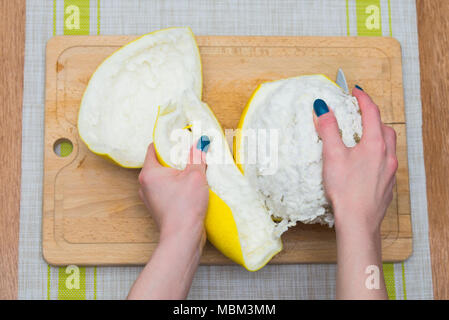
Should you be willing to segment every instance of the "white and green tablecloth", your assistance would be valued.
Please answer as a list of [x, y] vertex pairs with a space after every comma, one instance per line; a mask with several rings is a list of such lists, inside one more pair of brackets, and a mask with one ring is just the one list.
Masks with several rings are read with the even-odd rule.
[[[19, 256], [19, 299], [124, 299], [132, 283], [142, 267], [50, 267], [42, 258], [41, 234], [44, 124], [45, 48], [48, 39], [55, 35], [83, 35], [87, 34], [114, 35], [143, 34], [155, 30], [172, 26], [190, 26], [196, 35], [276, 35], [299, 36], [376, 36], [381, 35], [397, 37], [402, 46], [404, 83], [413, 234], [413, 254], [406, 262], [384, 265], [389, 297], [395, 299], [433, 299], [428, 236], [426, 189], [421, 127], [422, 123], [417, 28], [415, 0], [253, 0], [247, 1], [177, 0], [28, 0], [26, 11], [26, 38], [24, 82], [22, 180]], [[270, 265], [255, 273], [250, 273], [238, 266], [200, 266], [188, 296], [192, 299], [332, 299], [335, 295], [336, 265], [311, 264], [307, 265]]]

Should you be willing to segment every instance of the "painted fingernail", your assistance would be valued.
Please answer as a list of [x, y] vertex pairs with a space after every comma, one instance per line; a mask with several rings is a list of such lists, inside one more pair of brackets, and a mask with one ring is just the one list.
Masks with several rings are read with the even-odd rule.
[[321, 99], [316, 99], [314, 102], [314, 110], [316, 114], [318, 117], [324, 114], [329, 112], [329, 109], [326, 103]]
[[363, 91], [364, 91], [363, 88], [356, 84], [355, 87], [360, 90]]
[[198, 141], [197, 145], [197, 149], [198, 149], [206, 153], [207, 152], [210, 145], [210, 140], [208, 136], [204, 135], [203, 136], [202, 135]]

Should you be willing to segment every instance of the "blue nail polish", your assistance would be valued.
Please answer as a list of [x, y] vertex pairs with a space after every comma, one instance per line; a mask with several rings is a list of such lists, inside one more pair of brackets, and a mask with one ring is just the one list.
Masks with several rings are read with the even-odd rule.
[[363, 91], [364, 91], [362, 87], [361, 87], [356, 84], [355, 87], [360, 90]]
[[210, 145], [210, 140], [208, 136], [204, 135], [203, 136], [202, 135], [198, 141], [197, 145], [197, 149], [198, 149], [206, 153], [207, 152]]
[[316, 99], [314, 102], [314, 106], [313, 104], [314, 110], [315, 112], [318, 117], [324, 114], [329, 112], [329, 109], [326, 103], [321, 99]]

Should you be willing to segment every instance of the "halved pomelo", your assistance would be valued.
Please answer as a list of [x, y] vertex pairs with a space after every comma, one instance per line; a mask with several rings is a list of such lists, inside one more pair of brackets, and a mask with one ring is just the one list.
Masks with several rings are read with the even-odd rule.
[[[337, 120], [342, 138], [346, 146], [351, 147], [357, 143], [362, 133], [361, 116], [356, 98], [346, 93], [337, 85], [324, 75], [308, 75], [263, 83], [255, 90], [243, 112], [238, 126], [239, 130], [234, 148], [236, 161], [241, 171], [263, 200], [270, 214], [279, 222], [277, 227], [281, 233], [298, 222], [309, 223], [321, 223], [332, 227], [334, 220], [330, 204], [326, 198], [322, 178], [322, 142], [316, 131], [313, 120], [313, 104], [316, 99], [322, 99], [333, 111]], [[248, 151], [255, 148], [258, 156], [267, 143], [261, 142], [261, 137], [248, 143], [246, 138], [247, 132], [264, 132], [268, 135], [276, 133], [278, 144], [270, 144], [270, 148], [276, 148], [275, 157], [249, 162]]]
[[187, 90], [192, 91], [197, 97], [201, 98], [202, 85], [202, 77], [200, 55], [192, 31], [188, 28], [170, 28], [147, 34], [127, 44], [115, 52], [101, 63], [92, 76], [87, 86], [81, 103], [78, 120], [78, 130], [81, 138], [92, 152], [110, 159], [122, 167], [137, 168], [142, 167], [148, 145], [152, 142], [153, 127], [159, 105], [167, 105], [172, 99], [176, 100]]
[[157, 155], [161, 163], [174, 168], [181, 169], [185, 167], [191, 145], [203, 135], [207, 135], [211, 141], [206, 157], [207, 166], [206, 175], [210, 190], [210, 197], [205, 224], [208, 240], [227, 257], [251, 271], [255, 271], [261, 268], [277, 253], [282, 250], [282, 243], [275, 231], [275, 224], [270, 217], [257, 194], [236, 166], [220, 125], [210, 109], [193, 94], [186, 94], [183, 99], [175, 104], [168, 105], [161, 108], [155, 124], [153, 140]]

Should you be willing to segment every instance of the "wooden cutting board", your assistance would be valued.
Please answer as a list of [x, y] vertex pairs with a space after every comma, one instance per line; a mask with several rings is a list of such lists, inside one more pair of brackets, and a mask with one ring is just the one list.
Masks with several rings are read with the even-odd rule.
[[[46, 55], [46, 97], [43, 217], [43, 252], [46, 262], [55, 265], [114, 265], [145, 264], [159, 241], [157, 228], [138, 196], [138, 170], [120, 168], [91, 153], [80, 140], [77, 131], [77, 115], [83, 92], [93, 71], [109, 55], [121, 46], [136, 38], [135, 36], [58, 36], [48, 41]], [[262, 82], [306, 74], [322, 73], [334, 79], [340, 66], [344, 71], [350, 87], [357, 83], [369, 93], [380, 107], [383, 121], [391, 125], [397, 131], [397, 151], [399, 166], [393, 200], [382, 225], [383, 261], [404, 261], [412, 252], [412, 242], [406, 138], [400, 44], [391, 38], [333, 37], [274, 37], [198, 36], [197, 40], [203, 65], [203, 100], [209, 104], [224, 128], [236, 128], [241, 112], [256, 86]], [[336, 262], [335, 230], [318, 225], [300, 224], [283, 235], [284, 250], [273, 259], [270, 263]], [[202, 264], [226, 264], [231, 262], [208, 243], [201, 260]], [[62, 138], [70, 140], [74, 150], [68, 157], [59, 157], [54, 151], [55, 142]]]

